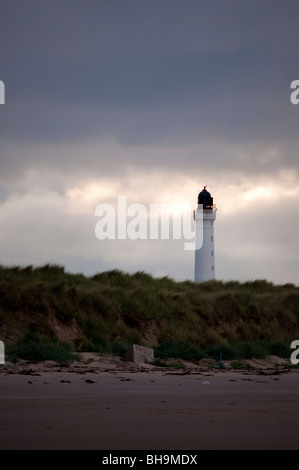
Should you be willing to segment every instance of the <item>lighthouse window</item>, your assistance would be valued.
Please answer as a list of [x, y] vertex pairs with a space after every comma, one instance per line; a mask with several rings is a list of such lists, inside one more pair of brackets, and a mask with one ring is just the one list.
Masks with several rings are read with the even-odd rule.
[[213, 257], [213, 251], [212, 249], [211, 254]]
[[213, 241], [213, 236], [211, 236], [211, 241]]
[[214, 266], [212, 264], [212, 271], [214, 271]]

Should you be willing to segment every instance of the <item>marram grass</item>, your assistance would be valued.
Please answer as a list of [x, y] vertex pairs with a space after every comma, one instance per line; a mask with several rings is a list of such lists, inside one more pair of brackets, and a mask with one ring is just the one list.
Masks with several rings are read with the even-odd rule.
[[[138, 272], [132, 275], [118, 270], [106, 271], [89, 277], [82, 274], [68, 274], [62, 266], [49, 264], [40, 267], [26, 266], [5, 267], [0, 265], [0, 338], [9, 346], [25, 346], [26, 333], [32, 332], [46, 338], [62, 340], [76, 351], [124, 351], [126, 347], [134, 343], [142, 344], [165, 350], [165, 344], [179, 350], [181, 354], [196, 358], [202, 354], [216, 357], [220, 352], [228, 357], [240, 359], [251, 354], [260, 357], [266, 354], [285, 355], [292, 341], [299, 338], [299, 288], [293, 284], [275, 285], [264, 280], [258, 280], [242, 283], [235, 281], [228, 282], [212, 281], [202, 283], [176, 282], [168, 277], [155, 278], [146, 273]], [[178, 357], [172, 352], [171, 357]]]

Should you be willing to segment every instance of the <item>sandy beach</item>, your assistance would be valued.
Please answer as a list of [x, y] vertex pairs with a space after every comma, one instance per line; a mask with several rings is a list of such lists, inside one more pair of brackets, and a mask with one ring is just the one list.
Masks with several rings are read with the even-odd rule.
[[0, 431], [1, 435], [0, 450], [29, 449], [133, 450], [212, 450], [299, 449], [297, 430], [299, 418], [299, 370], [280, 370], [268, 364], [254, 371], [218, 369], [187, 364], [185, 369], [164, 368], [146, 364], [125, 363], [118, 358], [102, 357], [86, 353], [81, 362], [76, 362], [65, 368], [49, 361], [37, 364], [18, 363], [2, 365], [0, 371], [0, 390], [1, 410]]

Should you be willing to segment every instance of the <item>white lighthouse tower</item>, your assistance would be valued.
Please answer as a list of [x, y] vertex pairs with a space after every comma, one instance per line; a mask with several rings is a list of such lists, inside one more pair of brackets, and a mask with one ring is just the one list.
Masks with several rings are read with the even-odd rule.
[[196, 226], [196, 238], [195, 261], [195, 274], [194, 278], [195, 282], [200, 282], [215, 279], [215, 263], [214, 240], [214, 222], [216, 218], [216, 205], [213, 204], [213, 199], [210, 193], [206, 189], [206, 185], [204, 188], [198, 195], [198, 204], [197, 208], [194, 212], [194, 218]]

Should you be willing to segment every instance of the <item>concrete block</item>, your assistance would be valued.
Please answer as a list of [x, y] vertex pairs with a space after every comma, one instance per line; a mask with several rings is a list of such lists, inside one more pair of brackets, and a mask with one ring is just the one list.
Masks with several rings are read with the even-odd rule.
[[146, 347], [133, 344], [128, 350], [122, 358], [123, 361], [129, 361], [137, 363], [149, 363], [153, 362], [154, 358], [154, 352], [153, 348]]

